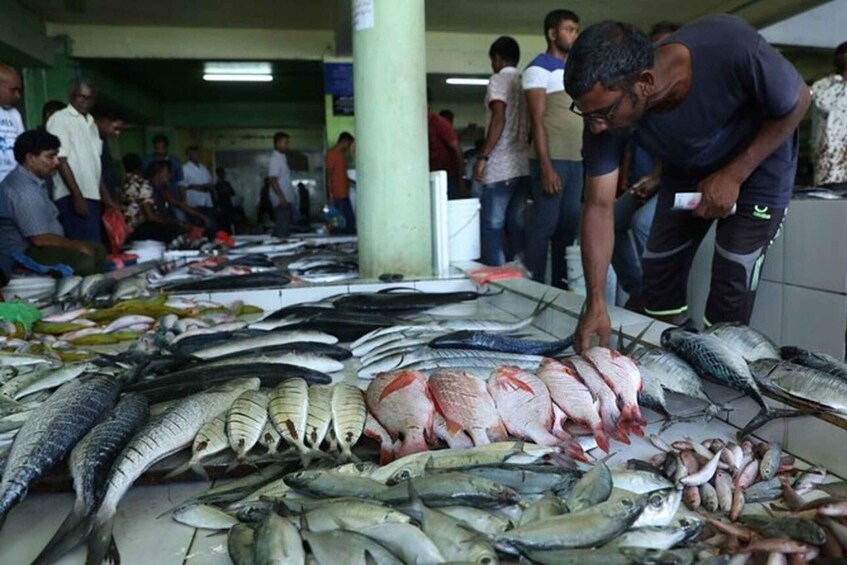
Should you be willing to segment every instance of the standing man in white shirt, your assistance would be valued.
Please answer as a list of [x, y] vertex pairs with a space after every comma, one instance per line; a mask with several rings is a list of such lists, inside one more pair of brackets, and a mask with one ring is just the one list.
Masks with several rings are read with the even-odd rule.
[[275, 222], [273, 234], [277, 237], [285, 237], [289, 236], [292, 218], [297, 202], [297, 195], [291, 179], [291, 174], [286, 155], [291, 137], [285, 132], [277, 132], [274, 136], [274, 151], [270, 159], [268, 176], [270, 181], [270, 189], [269, 194]]
[[209, 218], [209, 222], [205, 224], [207, 236], [213, 237], [216, 227], [214, 220], [217, 216], [214, 209], [214, 202], [213, 198], [214, 184], [212, 176], [207, 167], [198, 161], [200, 152], [198, 146], [190, 146], [187, 151], [188, 160], [183, 166], [183, 179], [180, 183], [180, 199], [205, 217]]
[[19, 112], [15, 106], [19, 103], [21, 96], [21, 78], [15, 69], [0, 63], [0, 182], [17, 166], [13, 149], [16, 138], [24, 131], [23, 121]]
[[47, 130], [60, 139], [58, 172], [54, 176], [54, 196], [66, 237], [72, 239], [102, 243], [101, 226], [102, 206], [116, 207], [102, 180], [102, 141], [91, 111], [97, 101], [97, 93], [93, 84], [85, 79], [76, 79], [71, 82], [69, 89], [69, 105], [51, 116], [47, 124]]
[[482, 183], [482, 262], [496, 267], [505, 263], [506, 255], [504, 248], [504, 227], [507, 231], [510, 252], [522, 254], [524, 246], [524, 216], [528, 193], [529, 173], [528, 116], [521, 85], [521, 77], [516, 67], [520, 58], [520, 47], [512, 37], [502, 36], [493, 42], [488, 53], [494, 74], [490, 79], [485, 99], [488, 125], [486, 139], [478, 154], [474, 169], [474, 178]]

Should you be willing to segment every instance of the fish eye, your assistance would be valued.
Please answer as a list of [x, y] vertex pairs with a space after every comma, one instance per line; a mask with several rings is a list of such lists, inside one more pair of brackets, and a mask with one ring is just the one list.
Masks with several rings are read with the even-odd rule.
[[629, 499], [623, 499], [621, 502], [621, 504], [625, 507], [629, 508], [633, 506], [633, 501]]
[[652, 495], [649, 500], [649, 504], [652, 506], [657, 507], [662, 505], [663, 501], [662, 497], [659, 495]]

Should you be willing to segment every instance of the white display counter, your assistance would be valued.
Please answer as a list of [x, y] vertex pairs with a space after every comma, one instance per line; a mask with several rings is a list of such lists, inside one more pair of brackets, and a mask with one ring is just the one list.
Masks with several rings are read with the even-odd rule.
[[[798, 200], [792, 201], [782, 231], [769, 250], [763, 268], [751, 325], [764, 333], [777, 343], [793, 345], [830, 354], [839, 359], [845, 359], [845, 331], [847, 327], [847, 246], [844, 239], [847, 234], [847, 201]], [[689, 285], [690, 314], [694, 322], [701, 325], [709, 287], [714, 241], [714, 227], [701, 246], [693, 264]]]

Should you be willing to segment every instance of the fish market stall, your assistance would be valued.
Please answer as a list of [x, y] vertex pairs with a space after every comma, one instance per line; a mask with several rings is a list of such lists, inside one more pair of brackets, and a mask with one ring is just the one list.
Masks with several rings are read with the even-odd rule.
[[[675, 331], [629, 311], [614, 309], [611, 323], [621, 331], [621, 354], [598, 347], [581, 358], [567, 357], [582, 298], [522, 279], [495, 282], [480, 290], [462, 275], [447, 279], [381, 283], [350, 280], [342, 284], [222, 291], [197, 288], [167, 297], [120, 301], [87, 314], [119, 327], [140, 315], [122, 303], [195, 311], [185, 316], [159, 310], [128, 352], [110, 355], [140, 372], [118, 389], [107, 374], [73, 378], [46, 399], [41, 426], [78, 437], [64, 442], [75, 477], [97, 468], [106, 485], [102, 492], [78, 484], [76, 508], [73, 493], [43, 493], [36, 484], [11, 510], [0, 532], [0, 563], [81, 562], [87, 558], [119, 555], [122, 563], [241, 563], [285, 553], [292, 563], [304, 562], [304, 547], [322, 564], [369, 555], [378, 562], [517, 561], [521, 556], [543, 563], [628, 563], [660, 556], [682, 564], [720, 552], [801, 557], [839, 554], [846, 463], [838, 362], [797, 349], [779, 349], [742, 328], [727, 327], [704, 335]], [[103, 407], [76, 416], [82, 396]], [[261, 317], [238, 310], [236, 300], [265, 310]], [[214, 314], [211, 304], [227, 305], [228, 316], [190, 321]], [[111, 454], [92, 448], [100, 437], [110, 437]], [[64, 459], [57, 434], [52, 459]], [[699, 378], [706, 371], [723, 384]], [[154, 418], [143, 417], [148, 402]], [[816, 414], [797, 417], [794, 409]]]

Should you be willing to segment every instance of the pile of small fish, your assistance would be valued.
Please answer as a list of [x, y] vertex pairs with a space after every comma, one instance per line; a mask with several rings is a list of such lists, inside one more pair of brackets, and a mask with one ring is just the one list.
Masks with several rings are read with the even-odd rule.
[[287, 472], [284, 466], [269, 467], [256, 475], [217, 487], [183, 502], [174, 512], [174, 519], [197, 528], [229, 529], [229, 554], [235, 564], [267, 562], [269, 555], [286, 563], [316, 562], [322, 564], [353, 562], [400, 563], [498, 563], [501, 556], [513, 561], [520, 554], [538, 563], [628, 563], [660, 557], [668, 562], [693, 563], [695, 549], [670, 549], [688, 544], [701, 533], [706, 522], [700, 517], [678, 515], [682, 494], [668, 481], [646, 472], [613, 472], [601, 461], [585, 472], [554, 465], [557, 448], [519, 442], [498, 442], [461, 450], [450, 449], [406, 456], [384, 466], [356, 462], [335, 468]]
[[[814, 468], [803, 471], [795, 467], [794, 457], [784, 453], [779, 443], [756, 442], [746, 439], [738, 443], [710, 438], [699, 443], [688, 438], [668, 444], [657, 436], [650, 436], [650, 442], [662, 452], [647, 461], [632, 459], [627, 462], [628, 468], [654, 473], [671, 481], [683, 490], [683, 501], [690, 510], [699, 512], [715, 528], [714, 536], [704, 542], [724, 553], [751, 552], [768, 552], [775, 558], [783, 554], [802, 555], [804, 563], [820, 553], [826, 557], [844, 558], [847, 547], [846, 526], [837, 520], [847, 515], [847, 491], [842, 488], [843, 483], [826, 484], [827, 474], [824, 468]], [[773, 501], [781, 498], [787, 508], [774, 504], [769, 516], [755, 509], [747, 513], [750, 504]], [[835, 497], [806, 502], [802, 497], [817, 490], [835, 493]], [[720, 519], [719, 515], [726, 516], [730, 522]]]

